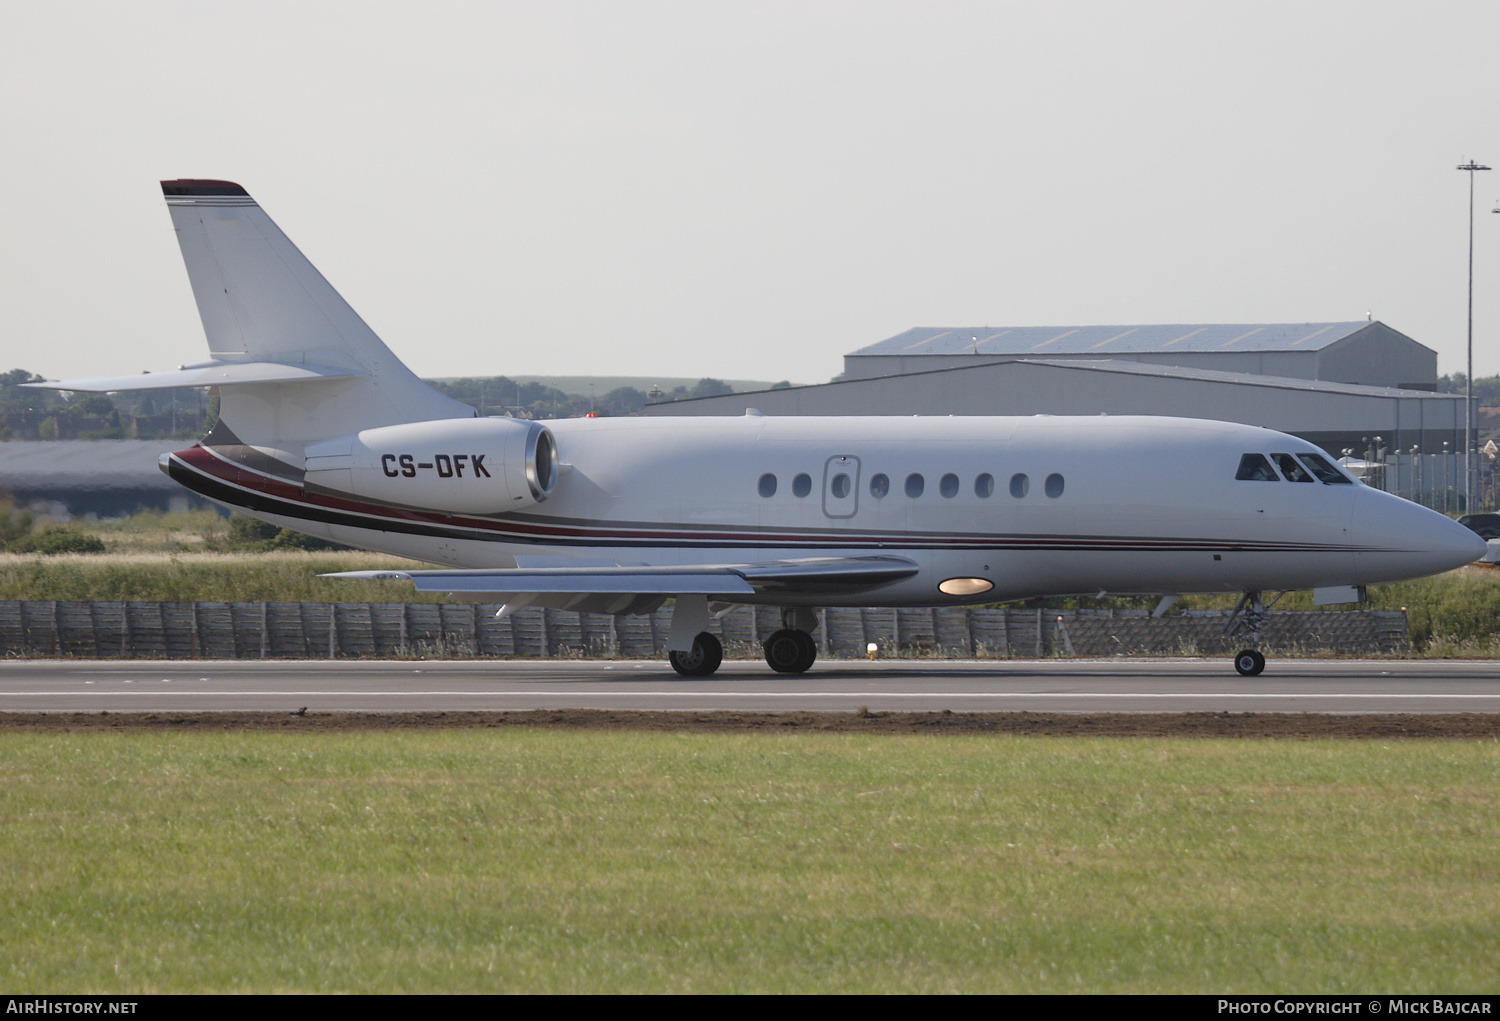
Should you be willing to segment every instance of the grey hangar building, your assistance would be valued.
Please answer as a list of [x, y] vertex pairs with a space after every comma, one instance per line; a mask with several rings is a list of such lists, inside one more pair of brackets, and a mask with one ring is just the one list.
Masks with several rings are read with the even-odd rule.
[[646, 415], [741, 415], [751, 408], [769, 415], [1156, 415], [1214, 419], [1268, 427], [1304, 438], [1338, 457], [1348, 451], [1388, 463], [1386, 489], [1426, 489], [1447, 471], [1419, 462], [1463, 448], [1464, 397], [1437, 393], [1437, 352], [1377, 321], [1339, 323], [943, 328], [916, 328], [845, 355], [845, 374], [831, 383], [683, 400], [647, 406]]

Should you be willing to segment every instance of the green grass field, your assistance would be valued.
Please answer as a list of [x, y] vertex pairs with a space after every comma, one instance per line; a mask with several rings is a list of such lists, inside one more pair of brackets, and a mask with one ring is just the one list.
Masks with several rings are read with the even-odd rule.
[[371, 734], [0, 734], [0, 849], [6, 921], [0, 928], [0, 986], [34, 991], [681, 992], [1495, 992], [1500, 985], [1500, 747], [1491, 742], [1266, 741], [649, 734], [501, 730]]

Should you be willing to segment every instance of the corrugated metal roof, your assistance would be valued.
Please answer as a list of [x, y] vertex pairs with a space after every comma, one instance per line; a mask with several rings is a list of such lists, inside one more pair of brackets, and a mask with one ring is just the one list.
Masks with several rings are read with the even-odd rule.
[[1318, 350], [1376, 324], [1366, 321], [1336, 323], [1268, 324], [1147, 325], [1127, 326], [916, 328], [851, 353], [855, 356], [938, 355], [1045, 356], [1055, 354], [1108, 356], [1115, 354], [1250, 352]]

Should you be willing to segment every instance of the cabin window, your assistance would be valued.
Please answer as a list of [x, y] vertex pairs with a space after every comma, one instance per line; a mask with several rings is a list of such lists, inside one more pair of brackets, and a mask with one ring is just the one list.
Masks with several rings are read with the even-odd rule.
[[805, 497], [809, 495], [811, 491], [811, 477], [806, 473], [799, 473], [794, 477], [792, 486], [793, 494], [798, 497]]
[[1050, 498], [1058, 498], [1063, 494], [1064, 488], [1064, 478], [1061, 474], [1053, 473], [1047, 477], [1044, 484], [1045, 495]]
[[948, 498], [952, 498], [956, 496], [959, 490], [960, 486], [959, 480], [956, 474], [949, 473], [943, 475], [940, 480], [940, 492], [943, 497]]
[[1352, 480], [1342, 472], [1333, 467], [1325, 458], [1316, 454], [1300, 454], [1299, 458], [1317, 477], [1321, 481], [1326, 484], [1353, 484]]
[[1023, 473], [1017, 473], [1011, 477], [1009, 484], [1009, 490], [1011, 495], [1016, 499], [1024, 498], [1027, 494], [1029, 490], [1029, 479], [1027, 475]]
[[1313, 476], [1289, 454], [1281, 453], [1273, 453], [1271, 457], [1283, 475], [1288, 481], [1310, 483], [1314, 482]]
[[983, 473], [975, 478], [974, 489], [975, 495], [980, 498], [988, 498], [993, 494], [994, 488], [994, 479], [992, 475], [987, 473]]
[[1247, 481], [1281, 481], [1265, 456], [1257, 453], [1247, 453], [1242, 456], [1236, 476], [1236, 480]]
[[871, 477], [869, 484], [869, 490], [872, 497], [879, 498], [885, 497], [889, 491], [889, 479], [887, 475], [883, 473], [877, 473]]
[[925, 487], [925, 481], [922, 475], [918, 473], [913, 473], [908, 476], [905, 481], [905, 491], [907, 496], [911, 498], [916, 498], [921, 496]]
[[844, 499], [849, 495], [851, 487], [850, 477], [844, 473], [839, 473], [831, 480], [830, 489], [833, 497], [837, 499]]
[[767, 498], [774, 496], [777, 490], [777, 477], [772, 473], [765, 473], [760, 478], [758, 484], [758, 492], [762, 497]]

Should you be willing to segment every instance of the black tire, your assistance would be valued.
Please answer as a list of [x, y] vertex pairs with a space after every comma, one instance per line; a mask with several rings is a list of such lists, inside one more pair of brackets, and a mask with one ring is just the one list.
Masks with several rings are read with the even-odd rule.
[[669, 651], [669, 661], [675, 671], [684, 676], [710, 676], [721, 666], [723, 654], [722, 645], [715, 636], [707, 632], [701, 632], [695, 637], [693, 648], [686, 652]]
[[795, 629], [782, 629], [775, 632], [762, 643], [767, 664], [775, 671], [781, 673], [801, 673], [810, 668], [816, 657], [816, 645], [808, 633]]
[[794, 672], [801, 673], [811, 668], [817, 657], [817, 646], [815, 641], [808, 632], [797, 630], [796, 634], [803, 647], [802, 659], [799, 664], [799, 668]]
[[1255, 650], [1246, 649], [1236, 654], [1234, 661], [1237, 672], [1243, 676], [1258, 676], [1263, 670], [1266, 662], [1264, 655]]

